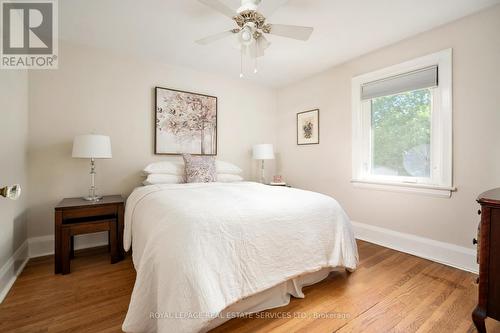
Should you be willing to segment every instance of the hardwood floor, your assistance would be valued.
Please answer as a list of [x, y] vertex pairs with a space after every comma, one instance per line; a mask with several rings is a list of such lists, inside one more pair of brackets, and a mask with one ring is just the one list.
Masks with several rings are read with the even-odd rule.
[[[476, 302], [477, 287], [475, 283], [475, 275], [365, 242], [358, 242], [361, 261], [358, 270], [353, 273], [333, 273], [324, 281], [304, 289], [306, 299], [293, 299], [288, 306], [260, 313], [252, 318], [233, 319], [211, 332], [436, 332], [475, 332], [470, 316]], [[135, 278], [135, 273], [130, 257], [114, 265], [109, 264], [109, 256], [104, 248], [77, 252], [76, 258], [72, 262], [72, 274], [64, 276], [53, 274], [53, 257], [31, 259], [0, 307], [0, 332], [121, 332], [120, 327], [126, 313]], [[487, 319], [488, 332], [500, 332], [500, 323]]]

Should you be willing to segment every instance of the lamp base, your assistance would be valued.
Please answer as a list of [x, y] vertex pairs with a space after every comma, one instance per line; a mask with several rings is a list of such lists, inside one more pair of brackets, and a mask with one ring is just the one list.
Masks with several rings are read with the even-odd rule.
[[84, 197], [81, 197], [85, 200], [88, 201], [97, 202], [103, 199], [103, 197], [101, 196], [88, 196]]
[[91, 180], [91, 185], [89, 189], [89, 195], [85, 197], [83, 197], [84, 200], [92, 202], [96, 202], [100, 201], [104, 197], [96, 195], [95, 176], [96, 172], [95, 171], [95, 159], [91, 157], [91, 168], [90, 172]]
[[265, 184], [265, 175], [264, 164], [264, 160], [261, 160], [261, 177], [260, 182], [263, 184]]

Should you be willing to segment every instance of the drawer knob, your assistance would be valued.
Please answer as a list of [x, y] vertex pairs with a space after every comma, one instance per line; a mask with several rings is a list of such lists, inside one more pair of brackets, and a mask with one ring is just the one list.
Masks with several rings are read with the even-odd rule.
[[477, 239], [474, 238], [472, 242], [474, 246], [475, 245], [479, 243], [478, 242]]

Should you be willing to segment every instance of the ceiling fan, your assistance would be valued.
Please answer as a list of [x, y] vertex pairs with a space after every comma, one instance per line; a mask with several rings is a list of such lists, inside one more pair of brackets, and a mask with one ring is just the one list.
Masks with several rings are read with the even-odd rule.
[[[266, 39], [265, 34], [275, 35], [304, 41], [308, 40], [313, 31], [313, 27], [307, 27], [290, 25], [272, 24], [266, 23], [266, 18], [264, 15], [268, 16], [281, 6], [285, 4], [288, 0], [241, 0], [241, 6], [236, 10], [231, 9], [220, 0], [197, 0], [209, 7], [233, 20], [236, 23], [237, 27], [230, 30], [207, 37], [196, 41], [197, 44], [205, 45], [230, 36], [236, 36], [241, 50], [241, 63], [243, 63], [243, 55], [248, 55], [257, 62], [257, 58], [264, 56], [265, 50], [270, 46], [270, 42]], [[239, 77], [243, 77], [243, 72], [242, 70]], [[257, 73], [257, 65], [254, 72]]]

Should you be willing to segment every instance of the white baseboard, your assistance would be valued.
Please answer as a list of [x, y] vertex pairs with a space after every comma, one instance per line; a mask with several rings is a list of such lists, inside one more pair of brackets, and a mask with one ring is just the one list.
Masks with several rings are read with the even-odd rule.
[[[55, 254], [54, 253], [54, 235], [48, 235], [50, 236], [33, 237], [28, 240], [29, 246], [29, 257], [32, 258]], [[76, 250], [95, 247], [99, 246], [103, 246], [108, 244], [108, 239], [107, 232], [101, 232], [103, 233], [85, 234], [86, 235], [75, 236], [75, 243], [74, 245]]]
[[476, 250], [430, 239], [387, 229], [357, 222], [352, 222], [353, 227], [356, 238], [365, 241], [410, 254], [466, 271], [472, 272], [477, 274], [479, 269], [476, 260]]
[[[0, 269], [0, 303], [2, 303], [5, 297], [30, 258], [32, 258], [54, 254], [54, 238], [53, 234], [48, 236], [34, 237], [27, 240], [20, 246], [9, 260]], [[75, 249], [81, 249], [107, 245], [108, 243], [107, 233], [100, 233], [88, 234], [75, 237]]]
[[29, 247], [29, 257], [32, 258], [50, 255], [54, 253], [54, 238], [53, 234], [48, 236], [34, 237], [28, 239]]
[[2, 303], [10, 289], [13, 285], [18, 275], [21, 273], [29, 258], [28, 253], [28, 241], [25, 241], [16, 251], [9, 259], [0, 269], [0, 303]]

